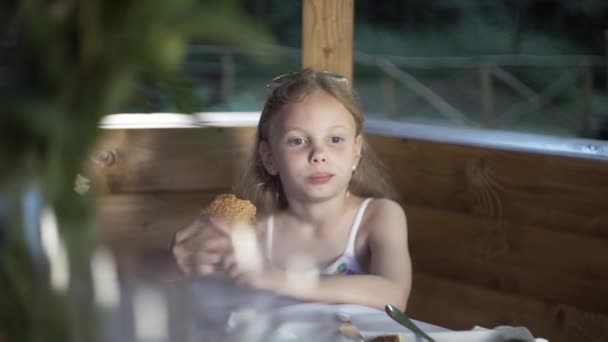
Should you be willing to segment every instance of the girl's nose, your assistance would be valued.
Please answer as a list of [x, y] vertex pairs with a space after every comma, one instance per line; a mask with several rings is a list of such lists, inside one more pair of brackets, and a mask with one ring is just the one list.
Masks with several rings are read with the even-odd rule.
[[315, 164], [322, 163], [326, 162], [326, 156], [324, 152], [320, 148], [319, 150], [318, 148], [313, 151], [312, 150], [311, 158], [310, 158], [312, 163]]
[[322, 155], [319, 155], [315, 154], [314, 156], [313, 154], [312, 161], [314, 163], [322, 163], [326, 162], [326, 157]]

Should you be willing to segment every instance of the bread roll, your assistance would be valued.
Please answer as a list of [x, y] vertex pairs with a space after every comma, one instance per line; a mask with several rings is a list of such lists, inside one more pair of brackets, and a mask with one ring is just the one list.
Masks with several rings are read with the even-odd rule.
[[373, 338], [370, 342], [399, 342], [403, 341], [403, 340], [399, 334], [393, 334], [391, 335], [387, 335], [377, 336]]
[[214, 199], [207, 207], [201, 210], [201, 215], [212, 216], [219, 216], [224, 218], [231, 226], [238, 223], [253, 224], [255, 223], [256, 212], [256, 208], [250, 201], [237, 198], [234, 194], [221, 194]]
[[[201, 211], [201, 215], [220, 216], [226, 220], [230, 229], [230, 237], [235, 261], [238, 265], [239, 269], [246, 272], [258, 272], [262, 270], [263, 266], [263, 260], [255, 229], [256, 208], [250, 201], [238, 199], [234, 194], [221, 194], [214, 199], [211, 204]], [[230, 248], [223, 252], [229, 253]]]

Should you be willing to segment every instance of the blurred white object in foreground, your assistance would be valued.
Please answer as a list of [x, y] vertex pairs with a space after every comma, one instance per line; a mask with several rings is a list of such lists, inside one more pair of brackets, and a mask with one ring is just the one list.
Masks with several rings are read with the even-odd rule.
[[263, 260], [261, 250], [257, 238], [256, 232], [254, 228], [246, 225], [241, 224], [235, 226], [231, 231], [231, 241], [232, 239], [234, 258], [241, 271], [254, 273], [263, 271]]
[[69, 286], [70, 274], [68, 256], [65, 246], [59, 234], [57, 220], [53, 209], [47, 207], [43, 211], [40, 222], [42, 246], [49, 262], [51, 287], [56, 291], [62, 293], [66, 292]]
[[115, 260], [110, 250], [104, 247], [99, 247], [93, 253], [91, 261], [91, 267], [93, 282], [94, 295], [96, 304], [101, 307], [108, 310], [117, 307], [120, 303], [120, 290], [118, 282], [118, 278]]
[[169, 324], [166, 299], [164, 293], [160, 291], [145, 287], [141, 287], [136, 290], [133, 299], [133, 308], [135, 331], [136, 341], [167, 341], [169, 338]]

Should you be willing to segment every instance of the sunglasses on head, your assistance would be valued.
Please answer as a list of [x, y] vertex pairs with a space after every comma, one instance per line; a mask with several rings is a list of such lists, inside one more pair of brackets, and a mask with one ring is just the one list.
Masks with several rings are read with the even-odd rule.
[[[289, 73], [283, 74], [274, 78], [267, 84], [267, 88], [271, 91], [284, 84], [292, 81], [296, 79], [300, 72], [293, 72]], [[343, 83], [347, 86], [349, 83], [346, 77], [339, 74], [328, 71], [320, 71], [315, 73], [321, 77], [330, 79], [337, 82]]]

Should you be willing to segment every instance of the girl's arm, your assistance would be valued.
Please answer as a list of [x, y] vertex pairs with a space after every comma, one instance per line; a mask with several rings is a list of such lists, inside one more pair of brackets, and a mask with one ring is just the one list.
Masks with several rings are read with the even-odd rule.
[[406, 308], [411, 286], [412, 272], [407, 239], [407, 226], [405, 214], [400, 205], [391, 200], [379, 199], [374, 201], [374, 209], [366, 220], [369, 230], [368, 244], [371, 252], [370, 275], [345, 275], [325, 276], [321, 277], [317, 286], [307, 288], [288, 282], [284, 272], [274, 270], [262, 277], [248, 275], [242, 281], [259, 288], [271, 290], [283, 295], [307, 301], [318, 301], [322, 302], [358, 304], [383, 309], [385, 305], [392, 304], [402, 309]]

